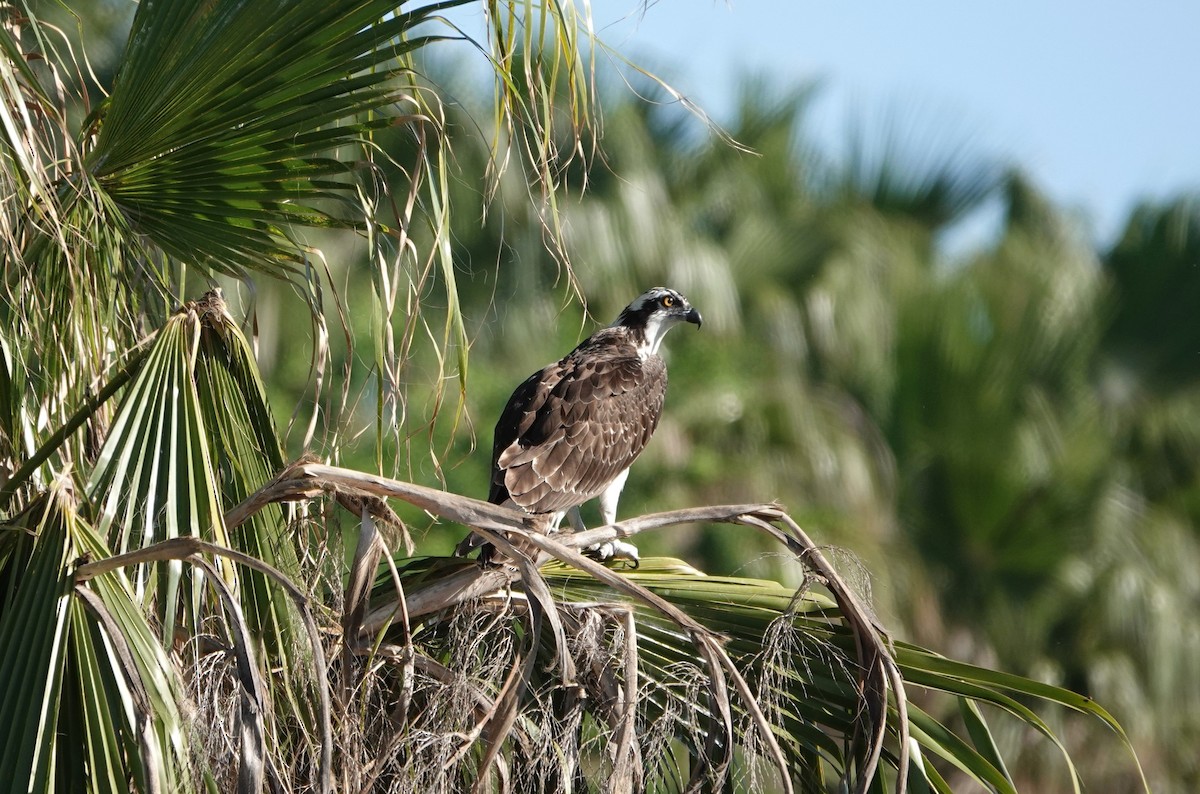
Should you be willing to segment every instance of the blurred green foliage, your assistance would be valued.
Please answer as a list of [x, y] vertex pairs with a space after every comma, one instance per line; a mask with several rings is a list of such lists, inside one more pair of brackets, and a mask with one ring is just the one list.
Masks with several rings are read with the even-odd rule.
[[[1159, 790], [1189, 791], [1199, 784], [1200, 670], [1200, 398], [1200, 201], [1186, 197], [1138, 206], [1114, 247], [1097, 247], [1074, 215], [1045, 198], [1028, 175], [956, 148], [894, 138], [890, 129], [839, 160], [818, 151], [804, 135], [811, 91], [774, 92], [764, 82], [748, 82], [727, 132], [749, 152], [720, 141], [677, 104], [615, 99], [606, 102], [604, 158], [563, 164], [588, 191], [562, 198], [566, 263], [553, 255], [520, 173], [500, 176], [489, 204], [484, 184], [454, 184], [454, 253], [460, 294], [471, 331], [467, 425], [458, 425], [415, 386], [407, 393], [401, 437], [410, 439], [397, 474], [480, 497], [485, 493], [492, 423], [510, 392], [527, 374], [564, 353], [646, 287], [664, 283], [682, 290], [706, 316], [702, 332], [677, 331], [667, 343], [671, 381], [665, 418], [650, 448], [635, 466], [620, 509], [625, 516], [695, 504], [781, 500], [814, 534], [843, 549], [882, 613], [910, 639], [1073, 687], [1103, 700], [1128, 726]], [[710, 572], [787, 577], [788, 565], [716, 526], [645, 539], [646, 551], [682, 556]], [[492, 132], [476, 125], [487, 115], [455, 106], [448, 127], [460, 173], [482, 173]], [[282, 406], [300, 403], [308, 345], [298, 344], [266, 367]], [[1001, 218], [992, 235], [951, 256], [945, 242], [982, 211]], [[443, 553], [459, 538], [461, 527], [433, 527], [422, 550]], [[368, 426], [376, 416], [369, 399], [341, 418], [350, 429]], [[366, 265], [340, 281], [350, 293], [370, 291]], [[279, 311], [270, 322], [282, 339], [305, 332]], [[1114, 760], [1111, 791], [1125, 790], [1136, 781]], [[369, 350], [371, 331], [349, 318], [349, 338]], [[1053, 759], [1036, 756], [1018, 766], [1031, 781]], [[373, 453], [364, 439], [359, 465], [371, 466]], [[379, 141], [386, 150], [411, 144], [399, 139]]]
[[[378, 434], [378, 372], [321, 395], [320, 430], [359, 440], [339, 447], [345, 464], [386, 473], [476, 496], [485, 495], [493, 421], [512, 389], [530, 372], [560, 356], [649, 285], [666, 284], [682, 290], [705, 315], [702, 332], [676, 331], [667, 343], [671, 382], [664, 422], [632, 473], [620, 510], [624, 516], [697, 504], [781, 500], [812, 534], [848, 551], [842, 557], [872, 589], [875, 606], [905, 639], [1071, 687], [1102, 700], [1127, 728], [1157, 792], [1200, 789], [1200, 444], [1200, 197], [1184, 196], [1139, 204], [1112, 247], [1095, 245], [1076, 216], [1043, 196], [1029, 175], [940, 142], [903, 140], [890, 128], [839, 159], [817, 149], [804, 133], [811, 89], [782, 90], [751, 80], [726, 130], [745, 150], [731, 146], [651, 87], [648, 101], [616, 98], [605, 101], [603, 156], [563, 162], [564, 183], [588, 188], [560, 198], [565, 251], [558, 255], [517, 164], [488, 185], [461, 180], [451, 185], [455, 274], [471, 337], [465, 419], [424, 385], [441, 367], [415, 353], [395, 394], [395, 425]], [[252, 296], [271, 405], [298, 406], [291, 435], [296, 456], [313, 395], [310, 318], [290, 292], [268, 286]], [[789, 566], [719, 528], [697, 527], [644, 540], [644, 551], [683, 557], [706, 571], [787, 578]], [[468, 82], [446, 68], [441, 86], [463, 103], [446, 109], [456, 174], [484, 173], [493, 134]], [[370, 317], [343, 316], [344, 328], [332, 330], [328, 377], [367, 371], [374, 339]], [[1092, 732], [1073, 728], [1067, 742], [1109, 792], [1137, 787], [1122, 758]], [[340, 306], [369, 306], [378, 272], [367, 261], [328, 276]], [[992, 235], [950, 255], [946, 243], [982, 212], [1001, 218]], [[1058, 763], [1033, 745], [1011, 768], [1034, 791], [1041, 768]], [[430, 526], [420, 540], [423, 553], [448, 553], [463, 529]], [[415, 143], [398, 130], [375, 141], [399, 163]], [[436, 280], [412, 286], [435, 304], [446, 285]], [[404, 183], [381, 162], [380, 177]], [[430, 522], [408, 514], [418, 531]]]

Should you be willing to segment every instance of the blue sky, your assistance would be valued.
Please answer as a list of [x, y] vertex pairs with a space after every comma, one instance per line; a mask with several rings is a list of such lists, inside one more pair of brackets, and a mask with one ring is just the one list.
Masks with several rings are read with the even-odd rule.
[[1186, 189], [1200, 190], [1200, 1], [1170, 0], [1137, 4], [1118, 0], [1016, 0], [1006, 3], [918, 0], [903, 2], [854, 2], [850, 0], [658, 0], [642, 10], [636, 0], [592, 0], [601, 38], [638, 62], [645, 63], [720, 120], [729, 111], [738, 74], [769, 73], [782, 87], [820, 78], [824, 87], [812, 118], [813, 134], [835, 151], [853, 118], [868, 121], [897, 111], [921, 130], [949, 129], [947, 136], [984, 156], [999, 157], [1021, 165], [1056, 201], [1081, 211], [1098, 240], [1109, 241], [1138, 197], [1168, 197]]

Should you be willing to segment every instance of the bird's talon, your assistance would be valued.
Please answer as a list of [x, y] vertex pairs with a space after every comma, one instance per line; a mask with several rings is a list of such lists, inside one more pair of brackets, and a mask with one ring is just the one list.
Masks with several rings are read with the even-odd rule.
[[613, 540], [592, 546], [585, 550], [585, 554], [602, 563], [621, 561], [625, 562], [633, 569], [638, 568], [640, 563], [638, 549], [632, 544], [617, 540]]

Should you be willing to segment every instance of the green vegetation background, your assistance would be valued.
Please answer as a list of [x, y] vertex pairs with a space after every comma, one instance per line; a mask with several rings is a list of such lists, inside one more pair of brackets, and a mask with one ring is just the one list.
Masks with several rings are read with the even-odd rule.
[[[492, 423], [514, 385], [612, 318], [631, 297], [657, 283], [683, 290], [706, 316], [703, 331], [677, 330], [668, 341], [671, 383], [666, 414], [653, 443], [634, 469], [621, 506], [625, 516], [691, 505], [781, 500], [815, 536], [834, 546], [902, 637], [1091, 694], [1121, 718], [1165, 790], [1190, 790], [1200, 783], [1195, 747], [1200, 740], [1200, 533], [1200, 202], [1189, 196], [1140, 204], [1113, 247], [1096, 247], [1077, 217], [1039, 194], [1035, 177], [955, 151], [925, 151], [925, 141], [889, 140], [848, 163], [832, 163], [803, 136], [808, 93], [748, 83], [727, 131], [753, 155], [716, 140], [678, 105], [612, 101], [605, 125], [606, 160], [588, 171], [589, 192], [565, 201], [567, 253], [589, 314], [572, 301], [568, 274], [550, 253], [521, 186], [502, 192], [480, 226], [481, 185], [456, 185], [455, 263], [471, 340], [464, 421], [455, 426], [454, 393], [438, 408], [423, 387], [410, 388], [397, 436], [410, 443], [385, 445], [384, 459], [410, 479], [482, 498], [486, 490]], [[643, 551], [680, 556], [711, 572], [788, 577], [788, 564], [740, 536], [712, 527], [648, 538]], [[289, 297], [259, 296], [265, 368], [280, 406], [303, 404], [309, 348], [302, 316], [287, 322]], [[949, 257], [942, 244], [964, 218], [988, 206], [1001, 210], [996, 238]], [[373, 426], [375, 384], [352, 384], [347, 430]], [[487, 138], [465, 120], [451, 128], [458, 158], [482, 157]], [[429, 527], [420, 545], [423, 553], [447, 552], [463, 533], [459, 527]], [[370, 290], [369, 273], [338, 276], [358, 306]], [[1122, 758], [1113, 759], [1112, 792], [1136, 786]], [[369, 431], [351, 465], [371, 467], [377, 448]], [[368, 329], [348, 318], [357, 351], [370, 350]], [[1083, 763], [1103, 770], [1115, 746], [1101, 741], [1102, 750]]]
[[[520, 173], [503, 179], [490, 205], [483, 184], [455, 183], [453, 257], [471, 344], [461, 413], [457, 379], [439, 401], [427, 386], [436, 362], [415, 360], [396, 399], [396, 424], [377, 433], [379, 385], [368, 378], [325, 396], [311, 449], [321, 455], [329, 433], [361, 434], [348, 465], [387, 472], [473, 496], [485, 495], [492, 423], [509, 392], [530, 372], [564, 353], [643, 289], [661, 283], [681, 289], [705, 315], [703, 331], [677, 330], [668, 342], [671, 383], [664, 422], [631, 476], [620, 511], [626, 515], [690, 505], [780, 500], [812, 535], [834, 546], [901, 638], [1076, 689], [1100, 700], [1126, 727], [1157, 791], [1200, 789], [1200, 344], [1200, 197], [1166, 196], [1137, 205], [1114, 245], [1097, 246], [1071, 208], [1057, 207], [1037, 189], [1037, 176], [945, 141], [902, 139], [903, 123], [865, 136], [849, 158], [836, 160], [805, 136], [809, 89], [749, 81], [734, 117], [718, 120], [745, 151], [720, 140], [687, 111], [646, 87], [650, 102], [619, 95], [605, 104], [603, 158], [563, 176], [589, 188], [564, 200], [567, 270], [549, 245]], [[297, 406], [290, 437], [298, 455], [311, 409], [311, 325], [298, 297], [269, 286], [253, 296], [263, 368], [274, 406]], [[788, 576], [786, 563], [716, 527], [646, 538], [643, 553], [670, 553], [713, 573]], [[470, 108], [474, 88], [444, 64], [441, 73], [465, 106], [447, 108], [461, 174], [482, 173], [491, 135], [487, 111]], [[1064, 730], [1073, 755], [1104, 791], [1132, 791], [1137, 781], [1115, 741], [1086, 723]], [[371, 361], [370, 320], [347, 315], [335, 330], [327, 377], [337, 380], [348, 357]], [[329, 274], [343, 306], [368, 305], [373, 282], [367, 262]], [[995, 237], [948, 255], [946, 241], [979, 211], [999, 216]], [[410, 515], [421, 553], [447, 553], [463, 532]], [[1031, 744], [1017, 768], [1030, 781], [1041, 765], [1057, 767], [1053, 749]], [[351, 261], [354, 241], [320, 240], [330, 262]], [[398, 134], [383, 149], [413, 145]]]

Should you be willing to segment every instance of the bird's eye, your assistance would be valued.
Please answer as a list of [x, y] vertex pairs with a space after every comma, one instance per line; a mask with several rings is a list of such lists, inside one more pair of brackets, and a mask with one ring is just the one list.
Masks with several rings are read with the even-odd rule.
[[668, 295], [661, 298], [661, 303], [663, 307], [669, 308], [675, 305], [676, 300], [673, 296]]

